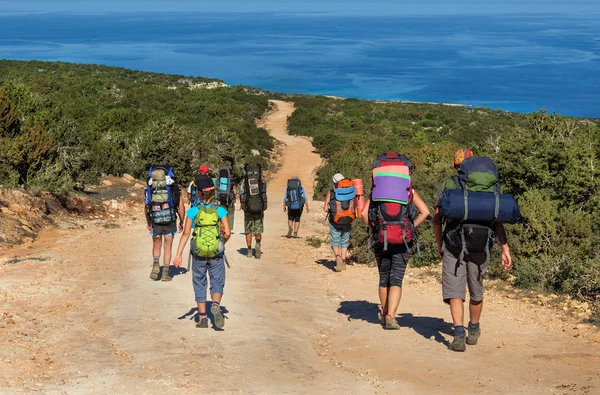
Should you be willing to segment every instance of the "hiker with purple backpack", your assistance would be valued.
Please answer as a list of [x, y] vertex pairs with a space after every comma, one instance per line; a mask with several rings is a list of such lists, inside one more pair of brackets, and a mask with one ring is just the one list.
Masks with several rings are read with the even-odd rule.
[[414, 246], [418, 246], [416, 229], [429, 215], [430, 211], [425, 203], [415, 191], [412, 186], [412, 165], [406, 156], [395, 153], [386, 153], [378, 156], [372, 173], [372, 188], [370, 196], [367, 200], [361, 214], [361, 218], [368, 227], [373, 243], [373, 250], [376, 258], [379, 275], [379, 296], [381, 304], [379, 308], [379, 320], [385, 330], [397, 330], [401, 328], [396, 319], [397, 311], [402, 295], [402, 284], [408, 262], [412, 255]]

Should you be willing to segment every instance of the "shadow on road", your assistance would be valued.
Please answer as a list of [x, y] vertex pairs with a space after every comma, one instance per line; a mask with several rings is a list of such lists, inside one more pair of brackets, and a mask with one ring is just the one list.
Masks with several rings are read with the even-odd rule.
[[328, 259], [321, 259], [314, 262], [320, 265], [322, 265], [331, 270], [335, 272], [335, 268], [336, 262], [332, 260]]
[[[199, 319], [198, 307], [192, 307], [188, 312], [177, 318], [179, 320], [183, 320], [187, 319], [192, 320], [197, 323]], [[210, 311], [211, 303], [209, 300], [206, 304], [207, 316], [210, 322], [214, 324], [214, 317]], [[225, 319], [229, 318], [225, 315], [229, 312], [225, 306], [220, 306], [223, 315]], [[222, 329], [213, 328], [218, 331], [224, 330]]]
[[[374, 303], [363, 300], [361, 301], [342, 301], [338, 310], [339, 313], [343, 314], [348, 316], [348, 321], [355, 320], [362, 320], [374, 324], [378, 324], [379, 322], [377, 314], [378, 312], [378, 305]], [[335, 265], [335, 262], [332, 263]]]

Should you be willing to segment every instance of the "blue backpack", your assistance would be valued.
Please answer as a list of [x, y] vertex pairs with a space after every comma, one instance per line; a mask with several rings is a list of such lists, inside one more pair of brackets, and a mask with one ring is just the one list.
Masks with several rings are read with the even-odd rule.
[[145, 190], [145, 203], [151, 219], [153, 223], [162, 225], [166, 224], [170, 224], [176, 221], [176, 212], [177, 208], [173, 198], [172, 187], [174, 184], [174, 177], [173, 168], [169, 166], [159, 165], [154, 165], [149, 168], [147, 186]]
[[300, 210], [304, 205], [304, 200], [302, 194], [302, 188], [300, 180], [295, 178], [288, 180], [286, 193], [287, 199], [286, 198], [288, 210]]

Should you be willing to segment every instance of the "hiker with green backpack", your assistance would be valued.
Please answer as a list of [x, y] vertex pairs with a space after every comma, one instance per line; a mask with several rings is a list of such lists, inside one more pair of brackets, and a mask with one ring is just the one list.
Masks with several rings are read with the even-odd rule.
[[361, 213], [361, 218], [368, 227], [379, 273], [379, 285], [378, 290], [380, 302], [379, 311], [379, 322], [385, 330], [396, 330], [401, 329], [396, 319], [398, 307], [402, 296], [403, 280], [408, 263], [413, 253], [413, 248], [418, 246], [418, 239], [416, 229], [429, 215], [430, 211], [425, 203], [413, 188], [412, 181], [412, 166], [407, 156], [396, 153], [383, 153], [376, 159], [372, 174], [372, 189]]
[[[457, 175], [444, 181], [436, 197], [436, 205], [433, 226], [438, 251], [442, 259], [442, 294], [444, 302], [449, 304], [454, 326], [454, 338], [449, 348], [454, 351], [466, 351], [466, 345], [476, 345], [481, 334], [480, 320], [483, 304], [483, 278], [486, 273], [491, 252], [496, 236], [502, 248], [501, 261], [505, 272], [512, 266], [512, 260], [503, 223], [515, 223], [521, 220], [518, 205], [511, 195], [501, 194], [497, 167], [489, 157], [474, 157], [469, 149], [461, 149], [455, 153], [453, 166], [457, 171]], [[466, 287], [469, 291], [469, 310], [468, 337], [464, 325], [464, 302], [466, 298]]]
[[[147, 227], [153, 240], [153, 264], [149, 279], [156, 280], [171, 281], [170, 267], [173, 239], [178, 230], [182, 232], [183, 214], [185, 210], [180, 188], [175, 181], [173, 167], [164, 165], [154, 165], [149, 168], [147, 185], [145, 191], [145, 212]], [[162, 272], [160, 262], [161, 250], [164, 248]], [[180, 222], [178, 228], [177, 223], [178, 217]]]
[[286, 191], [283, 202], [283, 207], [284, 213], [287, 213], [288, 217], [288, 232], [286, 236], [288, 238], [295, 237], [293, 238], [298, 238], [298, 234], [300, 226], [300, 220], [305, 206], [308, 213], [310, 211], [307, 196], [298, 176], [288, 180]]
[[[244, 212], [244, 230], [247, 246], [247, 257], [251, 259], [254, 255], [256, 259], [260, 259], [262, 255], [261, 244], [264, 227], [264, 213], [267, 208], [267, 195], [266, 184], [263, 180], [262, 175], [262, 168], [261, 164], [251, 163], [245, 165], [243, 172], [244, 177], [242, 182], [239, 186], [241, 208]], [[255, 253], [253, 256], [252, 242], [253, 235], [256, 241], [255, 249]]]
[[206, 294], [209, 276], [210, 282], [211, 305], [210, 309], [214, 319], [213, 325], [220, 330], [224, 325], [224, 318], [222, 314], [220, 305], [225, 285], [225, 260], [224, 256], [225, 244], [231, 236], [230, 226], [227, 216], [227, 210], [215, 201], [215, 187], [212, 179], [204, 175], [197, 175], [195, 181], [198, 197], [198, 204], [187, 210], [184, 230], [180, 240], [176, 256], [173, 263], [175, 267], [180, 267], [182, 263], [182, 255], [191, 234], [192, 275], [195, 298], [198, 307], [199, 319], [196, 326], [200, 328], [208, 328], [208, 318], [206, 312]]

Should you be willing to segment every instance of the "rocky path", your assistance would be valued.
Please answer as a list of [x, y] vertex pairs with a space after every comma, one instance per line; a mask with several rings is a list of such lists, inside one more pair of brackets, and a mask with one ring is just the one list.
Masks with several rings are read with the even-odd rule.
[[[311, 193], [314, 170], [321, 162], [307, 139], [286, 134], [286, 119], [295, 109], [292, 103], [274, 101], [276, 108], [262, 123], [283, 144], [282, 164], [269, 185], [270, 208], [266, 213], [263, 260], [246, 259], [241, 213], [236, 213], [235, 233], [227, 247], [229, 264], [224, 301], [227, 320], [223, 331], [195, 329], [193, 292], [190, 273], [177, 275], [171, 283], [149, 281], [151, 241], [142, 220], [130, 219], [117, 228], [96, 228], [66, 231], [53, 236], [57, 242], [34, 247], [27, 255], [0, 263], [0, 391], [8, 394], [38, 389], [50, 393], [299, 393], [466, 393], [600, 393], [600, 349], [591, 335], [574, 337], [555, 314], [492, 292], [486, 302], [480, 344], [464, 353], [452, 353], [445, 348], [450, 336], [449, 312], [440, 300], [440, 287], [434, 277], [410, 269], [400, 310], [401, 331], [383, 331], [376, 321], [377, 270], [361, 266], [351, 266], [343, 273], [333, 273], [327, 247], [315, 248], [308, 246], [305, 239], [291, 240], [284, 238], [287, 224], [281, 205], [287, 179], [298, 174]], [[300, 234], [324, 235], [325, 229], [320, 203], [314, 203]]]

